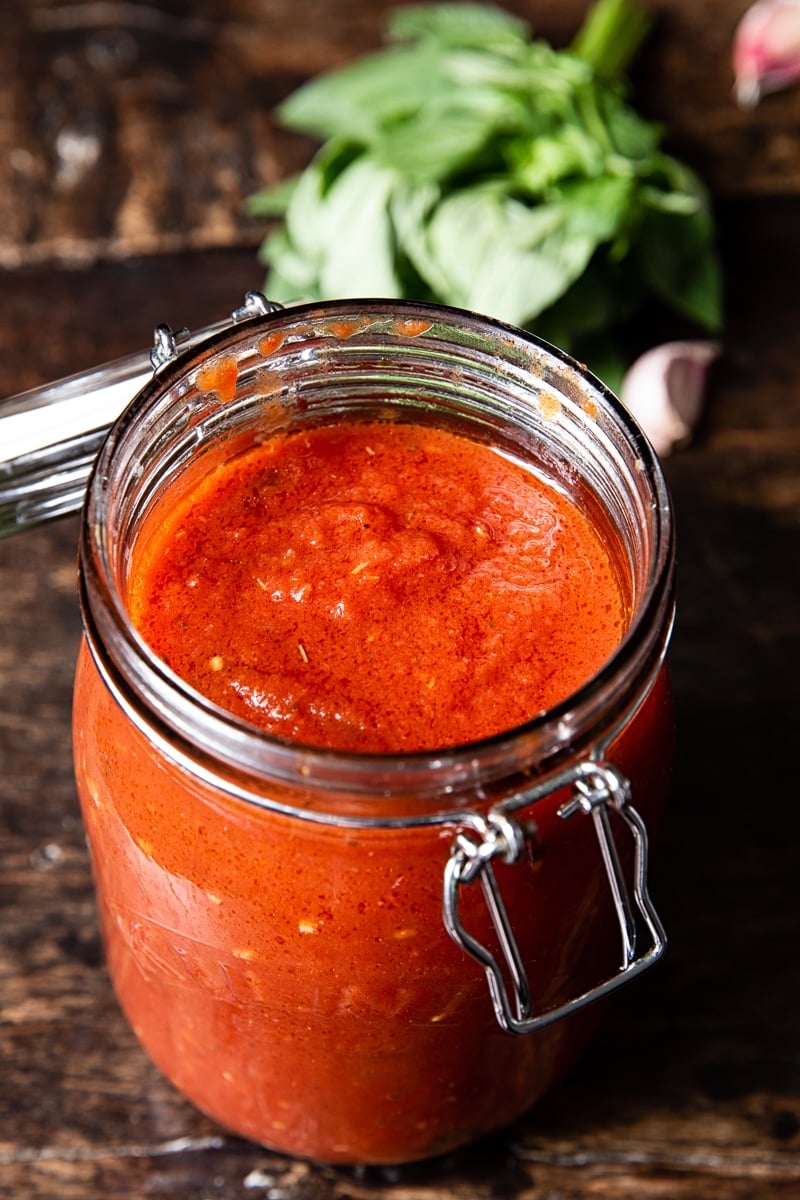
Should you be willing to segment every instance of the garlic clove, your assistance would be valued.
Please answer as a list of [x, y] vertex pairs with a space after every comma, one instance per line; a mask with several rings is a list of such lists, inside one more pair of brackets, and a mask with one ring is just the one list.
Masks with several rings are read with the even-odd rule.
[[675, 449], [688, 443], [702, 413], [708, 373], [722, 351], [719, 343], [707, 341], [674, 341], [657, 346], [642, 354], [629, 368], [623, 380], [620, 398], [647, 435], [657, 454], [663, 457]]
[[753, 109], [764, 94], [784, 89], [800, 79], [800, 0], [758, 0], [745, 13], [735, 31], [733, 42], [734, 95], [740, 108]]

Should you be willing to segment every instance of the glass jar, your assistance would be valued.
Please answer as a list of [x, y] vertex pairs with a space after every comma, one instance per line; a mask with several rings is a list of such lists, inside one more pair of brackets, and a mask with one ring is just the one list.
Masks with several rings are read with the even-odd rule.
[[[673, 534], [668, 495], [655, 454], [622, 406], [575, 362], [517, 330], [455, 310], [393, 302], [345, 301], [262, 312], [178, 355], [166, 352], [152, 380], [113, 427], [91, 475], [81, 530], [80, 585], [85, 633], [76, 678], [74, 725], [76, 774], [90, 844], [109, 967], [119, 999], [141, 1043], [170, 1080], [204, 1111], [241, 1135], [296, 1156], [352, 1163], [392, 1163], [432, 1156], [482, 1135], [518, 1117], [570, 1067], [597, 1023], [600, 999], [660, 957], [665, 939], [646, 890], [646, 824], [657, 825], [668, 787], [671, 727], [665, 658], [673, 614]], [[183, 495], [211, 466], [278, 431], [362, 418], [433, 423], [485, 443], [542, 473], [575, 498], [600, 531], [630, 589], [632, 619], [614, 658], [565, 702], [518, 728], [469, 745], [410, 755], [364, 755], [311, 747], [268, 736], [204, 700], [154, 656], [133, 627], [124, 603], [133, 549], [155, 507]]]

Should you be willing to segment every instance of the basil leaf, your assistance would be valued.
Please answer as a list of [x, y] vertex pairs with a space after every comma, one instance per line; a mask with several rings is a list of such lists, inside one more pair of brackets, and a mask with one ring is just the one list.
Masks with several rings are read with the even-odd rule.
[[469, 103], [457, 106], [450, 100], [443, 104], [430, 104], [414, 115], [385, 129], [381, 139], [374, 151], [375, 160], [391, 167], [413, 182], [441, 181], [473, 163], [506, 128], [513, 125], [517, 112], [513, 100], [495, 92], [473, 93]]
[[278, 228], [264, 241], [259, 252], [259, 259], [270, 268], [268, 278], [268, 292], [271, 300], [281, 303], [303, 300], [317, 300], [322, 298], [319, 291], [317, 264], [310, 261], [293, 245], [285, 228]]
[[596, 141], [577, 125], [569, 124], [561, 128], [515, 144], [509, 156], [511, 173], [514, 184], [532, 196], [542, 195], [552, 185], [571, 176], [593, 176], [600, 173], [604, 166], [604, 156]]
[[[287, 226], [292, 243], [317, 269], [319, 291], [323, 297], [398, 296], [401, 292], [395, 265], [394, 243], [389, 214], [389, 200], [395, 180], [395, 174], [367, 158], [361, 157], [352, 162], [325, 191], [311, 181], [307, 195], [298, 188], [287, 214]], [[353, 215], [357, 210], [359, 219], [354, 223]]]
[[336, 184], [352, 163], [358, 159], [358, 154], [350, 142], [333, 138], [321, 150], [306, 170], [297, 179], [286, 209], [286, 227], [291, 243], [319, 270], [329, 250], [328, 240], [332, 233], [332, 210], [327, 201]]
[[539, 205], [532, 209], [502, 193], [497, 187], [482, 185], [450, 195], [439, 204], [428, 223], [430, 248], [441, 276], [447, 280], [451, 302], [523, 326], [556, 299], [584, 270], [597, 243], [591, 233], [570, 228], [571, 208], [563, 203]]
[[675, 214], [651, 209], [643, 215], [641, 238], [637, 241], [636, 255], [643, 278], [654, 292], [679, 312], [713, 332], [718, 332], [722, 326], [722, 281], [719, 263], [713, 251], [713, 226], [708, 210], [704, 207], [693, 215]]
[[379, 137], [383, 125], [418, 109], [435, 97], [447, 92], [451, 86], [441, 70], [441, 54], [434, 46], [381, 51], [311, 80], [294, 93], [278, 107], [277, 117], [287, 127], [322, 138], [339, 136], [369, 144]]
[[411, 40], [430, 39], [450, 47], [476, 47], [502, 50], [524, 44], [529, 36], [529, 27], [525, 21], [500, 8], [474, 3], [444, 3], [436, 5], [420, 5], [401, 8], [389, 16], [388, 35], [395, 40]]
[[440, 265], [430, 238], [430, 220], [441, 198], [441, 190], [432, 184], [414, 187], [401, 182], [394, 190], [390, 204], [390, 214], [398, 247], [407, 263], [409, 275], [423, 286], [420, 290], [408, 294], [410, 298], [425, 299], [422, 289], [443, 302], [458, 303], [453, 298], [450, 279]]
[[564, 182], [554, 193], [566, 207], [565, 224], [569, 236], [591, 236], [597, 244], [612, 240], [621, 229], [631, 209], [636, 182], [629, 176], [605, 176]]
[[[325, 297], [355, 297], [362, 296], [399, 297], [402, 293], [396, 269], [393, 234], [389, 217], [389, 201], [395, 180], [394, 173], [381, 167], [368, 159], [358, 159], [341, 177], [330, 191], [327, 203], [328, 219], [328, 250], [320, 275], [320, 287]], [[353, 215], [356, 210], [359, 214], [354, 226]]]
[[608, 138], [616, 154], [638, 163], [649, 160], [657, 153], [662, 134], [660, 127], [641, 118], [626, 102], [620, 89], [606, 89], [599, 92], [599, 108], [608, 132]]
[[618, 262], [611, 259], [605, 248], [600, 247], [579, 279], [549, 308], [532, 323], [532, 328], [538, 335], [571, 353], [582, 356], [590, 335], [603, 335], [593, 340], [600, 341], [608, 329], [621, 325], [632, 317], [642, 303], [644, 290], [640, 277], [629, 261]]

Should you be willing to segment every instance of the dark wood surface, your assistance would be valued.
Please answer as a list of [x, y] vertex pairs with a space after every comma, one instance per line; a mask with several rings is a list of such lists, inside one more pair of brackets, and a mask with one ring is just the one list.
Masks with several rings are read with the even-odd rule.
[[[352, 1171], [294, 1162], [232, 1137], [195, 1112], [148, 1063], [116, 1006], [102, 960], [87, 853], [72, 781], [69, 726], [72, 673], [80, 628], [75, 589], [76, 520], [70, 518], [0, 542], [0, 1196], [57, 1200], [148, 1197], [292, 1200], [544, 1199], [735, 1200], [800, 1197], [800, 810], [797, 794], [800, 477], [800, 360], [797, 334], [800, 267], [800, 92], [774, 97], [753, 114], [738, 113], [730, 99], [729, 42], [744, 3], [664, 2], [642, 82], [649, 111], [670, 121], [676, 146], [708, 173], [715, 194], [727, 277], [728, 327], [705, 418], [693, 445], [666, 462], [679, 528], [679, 617], [671, 652], [679, 723], [675, 788], [652, 884], [671, 939], [665, 962], [619, 996], [597, 1041], [567, 1081], [512, 1129], [444, 1160], [390, 1171]], [[0, 52], [0, 392], [6, 394], [147, 345], [155, 322], [197, 325], [219, 318], [262, 278], [253, 252], [261, 231], [241, 218], [240, 200], [254, 185], [300, 163], [307, 148], [271, 129], [267, 109], [306, 74], [376, 44], [385, 4], [283, 2], [132, 5], [6, 1]], [[58, 134], [72, 127], [97, 132], [101, 165], [81, 175], [78, 150], [58, 178]], [[565, 41], [583, 5], [516, 3], [555, 41]]]

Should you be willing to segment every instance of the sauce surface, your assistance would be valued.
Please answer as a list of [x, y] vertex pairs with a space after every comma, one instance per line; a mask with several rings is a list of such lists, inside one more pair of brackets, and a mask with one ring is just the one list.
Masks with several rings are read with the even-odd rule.
[[409, 752], [462, 744], [518, 725], [567, 697], [599, 668], [620, 643], [628, 619], [626, 599], [609, 553], [591, 522], [567, 496], [525, 468], [487, 447], [450, 432], [419, 425], [374, 422], [326, 426], [276, 437], [217, 468], [150, 530], [133, 564], [129, 601], [133, 621], [152, 648], [176, 673], [218, 705], [273, 734], [314, 745], [369, 752]]

